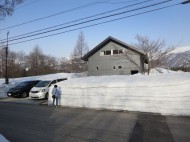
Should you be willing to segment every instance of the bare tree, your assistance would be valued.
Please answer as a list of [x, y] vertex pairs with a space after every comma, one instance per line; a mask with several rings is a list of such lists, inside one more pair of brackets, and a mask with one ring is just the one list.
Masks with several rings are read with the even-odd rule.
[[0, 0], [0, 19], [2, 19], [8, 15], [9, 16], [11, 16], [13, 13], [16, 5], [17, 5], [23, 2], [23, 0]]
[[38, 45], [36, 45], [27, 57], [27, 65], [29, 68], [29, 72], [28, 70], [29, 75], [42, 75], [46, 74], [53, 73], [57, 72], [57, 65], [58, 63], [56, 58], [49, 55], [44, 55], [42, 51]]
[[128, 64], [132, 64], [136, 66], [140, 72], [140, 73], [144, 74], [145, 72], [144, 65], [145, 61], [146, 63], [147, 57], [142, 54], [142, 56], [140, 53], [140, 55], [130, 50], [125, 49], [125, 50], [122, 51], [121, 55], [116, 56], [116, 57], [120, 57], [127, 60], [128, 62]]
[[[23, 72], [25, 69], [25, 53], [21, 52], [17, 52], [19, 53], [13, 51], [9, 51], [8, 60], [8, 76], [12, 78], [17, 77], [21, 77]], [[0, 59], [0, 77], [4, 77], [5, 75], [5, 50], [3, 47], [0, 51], [1, 58]]]
[[39, 75], [40, 73], [40, 68], [41, 62], [40, 64], [40, 59], [43, 54], [42, 51], [38, 45], [36, 45], [33, 49], [31, 53], [28, 55], [27, 59], [27, 63], [30, 68], [29, 73], [32, 75]]
[[48, 74], [57, 72], [58, 69], [57, 68], [58, 62], [56, 58], [49, 55], [44, 55], [43, 57], [42, 55], [41, 62], [41, 72], [42, 70], [41, 74]]
[[26, 62], [26, 54], [22, 51], [18, 52], [17, 53], [17, 63], [18, 71], [21, 73], [17, 73], [21, 76], [19, 77], [23, 77], [28, 76], [28, 72], [27, 74], [28, 70], [28, 68], [29, 68]]
[[16, 53], [18, 52], [9, 51], [8, 62], [8, 74], [10, 78], [21, 77], [26, 76], [26, 71], [25, 62], [24, 58], [25, 60], [25, 54], [22, 52], [20, 52]]
[[135, 45], [136, 48], [140, 51], [146, 54], [148, 58], [148, 75], [151, 68], [161, 67], [165, 65], [167, 59], [168, 59], [171, 52], [171, 51], [175, 49], [172, 47], [166, 47], [165, 41], [163, 40], [157, 39], [159, 40], [149, 40], [151, 39], [145, 36], [137, 35], [136, 37], [137, 43]]
[[75, 72], [83, 72], [87, 70], [87, 62], [86, 62], [81, 59], [89, 50], [87, 43], [85, 41], [84, 35], [82, 31], [81, 31], [78, 37], [78, 39], [76, 43], [76, 45], [72, 54], [71, 55], [71, 61], [72, 71]]
[[[63, 71], [65, 72], [69, 72], [70, 70], [70, 61], [64, 58], [60, 58], [62, 59], [60, 60], [52, 56], [43, 54], [43, 53], [39, 46], [37, 44], [27, 56], [24, 52], [19, 52], [9, 51], [8, 62], [8, 73], [9, 77], [13, 78], [17, 77], [21, 77], [38, 75], [54, 73]], [[0, 48], [0, 77], [4, 77], [5, 75], [5, 50], [4, 48]]]
[[60, 58], [58, 62], [60, 63], [58, 63], [59, 65], [59, 70], [65, 72], [69, 73], [70, 71], [71, 73], [70, 60], [66, 59], [68, 58], [62, 57], [64, 58]]

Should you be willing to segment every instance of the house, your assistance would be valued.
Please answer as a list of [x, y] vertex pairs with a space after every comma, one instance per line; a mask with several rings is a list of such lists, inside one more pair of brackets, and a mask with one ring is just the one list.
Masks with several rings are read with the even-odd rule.
[[130, 45], [127, 44], [121, 41], [110, 36], [103, 41], [85, 55], [81, 59], [88, 62], [88, 75], [91, 76], [110, 75], [126, 75], [135, 74], [139, 72], [143, 72], [144, 70], [144, 63], [147, 63], [147, 60], [146, 55], [136, 49]]

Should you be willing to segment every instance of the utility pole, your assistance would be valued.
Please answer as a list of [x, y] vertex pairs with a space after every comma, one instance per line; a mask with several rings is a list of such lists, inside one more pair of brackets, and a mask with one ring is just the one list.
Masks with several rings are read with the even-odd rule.
[[7, 45], [5, 49], [6, 49], [6, 64], [5, 71], [6, 69], [5, 74], [5, 84], [9, 84], [8, 71], [8, 64], [7, 66], [8, 62], [8, 40], [9, 30], [7, 33]]

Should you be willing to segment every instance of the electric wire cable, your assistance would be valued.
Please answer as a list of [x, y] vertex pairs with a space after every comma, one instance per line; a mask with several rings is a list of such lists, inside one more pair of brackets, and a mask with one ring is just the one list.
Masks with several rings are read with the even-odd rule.
[[[46, 30], [54, 28], [65, 25], [72, 23], [78, 22], [83, 20], [91, 18], [102, 15], [113, 12], [127, 8], [141, 4], [152, 1], [154, 0], [147, 0], [133, 4], [122, 7], [112, 10], [111, 10], [97, 14], [90, 16], [82, 18], [75, 20], [60, 24], [53, 26], [52, 26], [42, 29], [31, 32], [26, 33], [18, 35], [11, 37], [8, 38], [11, 39], [22, 36], [30, 34], [35, 33]], [[8, 39], [4, 39], [0, 40], [1, 43], [1, 41], [5, 41]]]
[[[101, 0], [98, 1], [84, 5], [70, 9], [56, 13], [54, 13], [54, 14], [39, 18], [29, 21], [18, 24], [11, 26], [0, 29], [0, 31], [1, 31], [13, 28], [27, 24], [41, 20], [53, 17], [59, 15], [70, 12], [80, 9], [90, 6], [96, 5], [97, 4], [106, 3], [110, 3], [112, 2], [108, 2], [111, 0], [106, 0], [101, 2]], [[128, 3], [136, 1], [140, 1], [138, 0], [129, 0], [125, 2], [115, 2], [114, 4]], [[36, 0], [20, 7], [19, 7], [15, 9], [21, 8], [30, 4], [32, 4], [39, 1], [40, 0]]]
[[35, 40], [49, 37], [62, 34], [74, 31], [81, 29], [83, 29], [96, 26], [99, 25], [112, 22], [128, 18], [140, 15], [145, 14], [152, 12], [153, 12], [164, 9], [176, 6], [181, 4], [182, 3], [178, 3], [176, 4], [175, 4], [159, 8], [143, 12], [127, 16], [123, 17], [110, 20], [94, 24], [93, 24], [86, 26], [81, 27], [69, 30], [57, 33], [48, 35], [35, 38], [22, 41], [9, 44], [9, 45], [13, 45], [22, 43], [31, 41]]
[[[13, 28], [24, 25], [38, 21], [52, 17], [57, 16], [62, 14], [67, 13], [80, 9], [84, 8], [98, 4], [102, 3], [98, 1], [100, 1], [100, 0], [97, 1], [92, 3], [91, 3], [84, 5], [83, 5], [73, 8], [66, 10], [56, 13], [54, 13], [54, 14], [39, 18], [25, 22], [11, 26], [0, 29], [0, 31], [2, 31]], [[104, 0], [107, 1], [111, 1], [109, 0]]]
[[[126, 11], [114, 14], [112, 14], [110, 15], [97, 18], [82, 22], [78, 23], [63, 27], [47, 31], [39, 33], [26, 36], [22, 37], [9, 40], [9, 42], [22, 39], [31, 37], [36, 36], [43, 34], [46, 34], [47, 33], [56, 31], [61, 30], [67, 28], [74, 27], [72, 26], [77, 26], [82, 24], [86, 24], [87, 23], [92, 22], [103, 19], [111, 17], [120, 15], [131, 12], [138, 10], [144, 9], [147, 8], [154, 6], [155, 6], [168, 2], [173, 0], [168, 0], [161, 2], [157, 3], [142, 7], [133, 9], [131, 10]], [[1, 42], [2, 44], [6, 42]]]

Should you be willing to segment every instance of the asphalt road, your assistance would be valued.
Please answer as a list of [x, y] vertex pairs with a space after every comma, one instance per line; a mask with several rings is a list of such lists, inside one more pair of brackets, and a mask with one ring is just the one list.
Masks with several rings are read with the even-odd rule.
[[33, 104], [37, 105], [42, 104], [47, 104], [47, 100], [43, 99], [38, 99], [40, 100], [36, 99], [30, 99], [29, 97], [23, 98], [18, 98], [10, 97], [6, 97], [4, 98], [0, 98], [0, 102], [14, 103], [29, 104]]
[[4, 135], [11, 142], [190, 142], [190, 117], [182, 117], [164, 116], [153, 114], [145, 113], [123, 112], [117, 112], [102, 110], [79, 109], [69, 108], [62, 108], [64, 107], [57, 108], [53, 107], [49, 107], [45, 105], [35, 105], [18, 103], [14, 103], [0, 102], [0, 133]]

